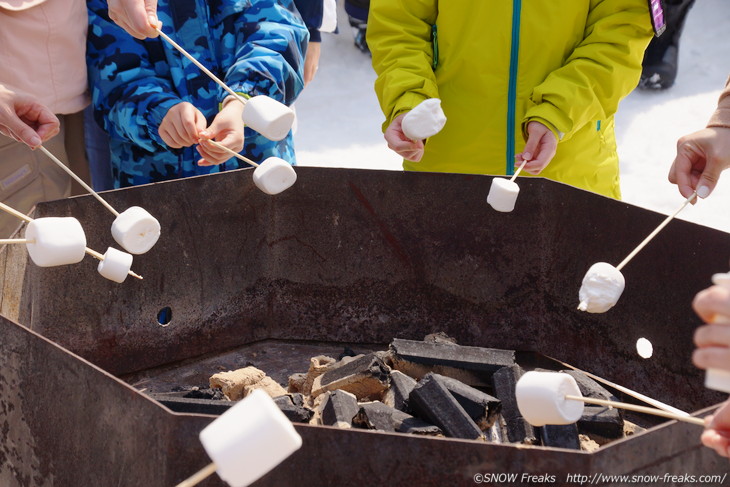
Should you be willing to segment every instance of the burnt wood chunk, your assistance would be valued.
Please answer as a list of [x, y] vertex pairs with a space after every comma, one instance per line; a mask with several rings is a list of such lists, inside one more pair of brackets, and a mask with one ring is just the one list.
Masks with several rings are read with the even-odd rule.
[[582, 416], [578, 423], [579, 430], [583, 432], [595, 434], [606, 438], [613, 439], [623, 437], [624, 427], [624, 422], [618, 409], [605, 406], [590, 405], [586, 404], [584, 407], [584, 411]]
[[302, 394], [289, 394], [276, 397], [274, 401], [279, 408], [290, 421], [301, 423], [309, 423], [314, 413], [314, 411], [304, 406], [304, 399]]
[[567, 425], [546, 425], [539, 428], [541, 440], [543, 446], [580, 450], [580, 443], [578, 429], [576, 423], [572, 423]]
[[407, 433], [426, 435], [437, 435], [441, 434], [441, 430], [436, 426], [414, 417], [404, 412], [388, 406], [379, 401], [360, 403], [360, 408], [357, 414], [353, 419], [353, 425], [368, 429], [372, 429], [391, 432], [395, 431]]
[[322, 407], [321, 421], [323, 425], [336, 426], [342, 428], [351, 428], [353, 417], [358, 413], [359, 409], [356, 398], [353, 394], [340, 390], [329, 392]]
[[464, 409], [438, 378], [433, 377], [432, 379], [418, 384], [411, 393], [409, 399], [410, 407], [414, 413], [426, 419], [441, 428], [446, 436], [457, 438], [472, 439], [483, 438], [482, 432]]
[[412, 390], [416, 387], [417, 383], [415, 380], [399, 371], [395, 370], [390, 372], [390, 386], [383, 399], [383, 403], [389, 406], [402, 411], [408, 411], [408, 399]]
[[339, 389], [350, 392], [356, 396], [358, 400], [371, 400], [380, 399], [390, 385], [390, 369], [377, 354], [372, 353], [361, 356], [339, 366], [333, 366], [315, 379], [312, 388], [312, 395], [316, 396], [326, 391]]
[[494, 393], [501, 401], [501, 413], [507, 433], [507, 437], [510, 442], [516, 443], [535, 444], [537, 440], [534, 429], [522, 416], [518, 408], [515, 392], [517, 382], [524, 372], [519, 365], [512, 365], [514, 366], [504, 367], [493, 374], [492, 379], [492, 389]]
[[500, 400], [488, 394], [463, 383], [455, 379], [434, 374], [428, 374], [421, 381], [433, 380], [433, 378], [438, 378], [480, 428], [484, 431], [490, 428], [495, 421], [501, 408], [501, 404]]
[[399, 339], [394, 339], [389, 346], [398, 359], [404, 360], [419, 364], [448, 366], [473, 371], [491, 373], [503, 367], [515, 364], [515, 351], [456, 345], [446, 342], [427, 342]]
[[563, 370], [562, 373], [566, 373], [572, 376], [575, 380], [583, 396], [592, 398], [615, 401], [619, 399], [606, 389], [596, 381], [589, 377], [581, 371], [573, 370]]

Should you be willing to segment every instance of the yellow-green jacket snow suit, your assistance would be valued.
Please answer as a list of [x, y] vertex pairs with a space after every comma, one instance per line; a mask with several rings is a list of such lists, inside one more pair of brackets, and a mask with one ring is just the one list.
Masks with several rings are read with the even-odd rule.
[[514, 174], [514, 155], [524, 150], [526, 122], [534, 120], [544, 123], [560, 138], [556, 156], [539, 175], [620, 199], [619, 171], [613, 117], [619, 103], [638, 84], [643, 54], [653, 34], [647, 0], [371, 0], [366, 38], [372, 53], [372, 62], [378, 76], [374, 87], [386, 118], [385, 129], [397, 115], [409, 110], [427, 98], [440, 98], [447, 120], [444, 130], [428, 140], [421, 162], [404, 161], [405, 170], [485, 174]]

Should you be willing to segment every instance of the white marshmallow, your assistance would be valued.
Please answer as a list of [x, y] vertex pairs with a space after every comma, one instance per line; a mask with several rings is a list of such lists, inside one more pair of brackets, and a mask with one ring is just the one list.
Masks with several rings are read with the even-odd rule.
[[218, 475], [232, 487], [242, 487], [247, 486], [257, 480], [284, 460], [301, 446], [302, 440], [291, 423], [268, 395], [260, 389], [257, 389], [223, 414], [201, 431], [200, 436], [201, 443], [216, 466]]
[[86, 238], [82, 227], [77, 219], [70, 217], [47, 217], [36, 219], [28, 223], [25, 233], [25, 238], [30, 241], [26, 246], [29, 254], [33, 262], [40, 267], [46, 267], [79, 263], [84, 258], [86, 247]]
[[127, 277], [132, 265], [133, 259], [132, 255], [118, 250], [111, 247], [109, 247], [104, 255], [104, 259], [99, 262], [97, 269], [100, 274], [107, 279], [111, 280], [118, 283], [122, 283]]
[[121, 213], [114, 221], [112, 227], [112, 235], [116, 242], [126, 250], [133, 254], [143, 254], [151, 249], [159, 239], [161, 227], [157, 219], [141, 207], [133, 206]]
[[270, 195], [274, 195], [284, 191], [293, 185], [296, 181], [297, 175], [292, 166], [287, 162], [282, 159], [275, 157], [269, 157], [254, 170], [253, 177], [254, 184], [262, 191]]
[[270, 140], [277, 141], [284, 139], [288, 134], [292, 127], [295, 117], [294, 111], [284, 104], [266, 96], [260, 95], [248, 99], [245, 105], [242, 116], [244, 125], [248, 126]]
[[404, 134], [411, 140], [416, 141], [426, 139], [438, 133], [444, 126], [446, 122], [446, 117], [441, 107], [441, 100], [437, 98], [431, 98], [420, 103], [406, 114], [402, 121], [402, 129]]
[[607, 311], [615, 305], [619, 299], [625, 287], [625, 281], [621, 272], [612, 265], [604, 262], [599, 262], [592, 265], [584, 277], [579, 292], [579, 310], [591, 313], [602, 313]]
[[487, 199], [487, 201], [496, 211], [505, 212], [510, 212], [514, 209], [519, 192], [519, 186], [513, 181], [503, 178], [494, 178], [492, 181]]
[[573, 423], [579, 420], [583, 414], [584, 406], [583, 401], [565, 399], [565, 395], [582, 396], [579, 388], [574, 378], [568, 374], [553, 372], [541, 372], [531, 371], [524, 374], [518, 381], [516, 385], [516, 397], [518, 408], [524, 419], [534, 426], [555, 425], [563, 425]]

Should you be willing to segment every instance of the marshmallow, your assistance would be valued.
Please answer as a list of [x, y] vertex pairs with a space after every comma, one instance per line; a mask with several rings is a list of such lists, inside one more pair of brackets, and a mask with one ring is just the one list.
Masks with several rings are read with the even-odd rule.
[[592, 265], [584, 277], [579, 292], [579, 310], [591, 313], [602, 313], [607, 311], [615, 305], [623, 292], [625, 285], [625, 281], [623, 276], [620, 271], [610, 264], [603, 262], [599, 262]]
[[402, 132], [411, 140], [416, 141], [426, 139], [438, 133], [444, 126], [446, 122], [446, 117], [441, 108], [441, 100], [437, 98], [432, 98], [423, 101], [405, 115], [402, 121]]
[[116, 242], [126, 250], [133, 254], [143, 254], [151, 249], [155, 244], [159, 238], [161, 228], [158, 220], [141, 207], [134, 206], [129, 208], [118, 216], [113, 223], [112, 228], [112, 235]]
[[284, 191], [293, 185], [296, 181], [297, 175], [292, 166], [287, 162], [282, 159], [275, 157], [269, 157], [253, 171], [253, 183], [262, 191], [270, 195], [274, 195]]
[[492, 181], [489, 193], [486, 201], [496, 210], [502, 212], [511, 212], [514, 208], [519, 191], [519, 186], [513, 181], [503, 178], [494, 178]]
[[281, 411], [273, 400], [262, 390], [257, 389], [223, 414], [201, 431], [199, 437], [204, 448], [216, 466], [218, 475], [232, 487], [244, 487], [254, 482], [284, 460], [301, 446], [302, 441], [292, 424]]
[[579, 388], [574, 378], [568, 374], [553, 372], [541, 372], [531, 371], [524, 374], [518, 381], [516, 385], [516, 399], [519, 411], [525, 420], [534, 426], [555, 425], [563, 425], [573, 423], [579, 420], [583, 414], [584, 406], [583, 401], [565, 399], [565, 395], [582, 396]]
[[133, 256], [125, 252], [109, 247], [104, 255], [104, 259], [99, 262], [97, 269], [100, 274], [107, 279], [111, 280], [118, 283], [122, 283], [126, 278], [131, 268], [133, 260]]
[[[730, 371], [714, 368], [710, 368], [706, 370], [704, 386], [721, 392], [730, 393]], [[712, 276], [712, 280], [713, 284], [730, 289], [730, 274], [726, 273], [717, 273]], [[730, 317], [722, 315], [716, 315], [712, 323], [726, 325], [730, 325]]]
[[86, 249], [86, 238], [82, 227], [77, 219], [70, 217], [48, 217], [33, 220], [29, 222], [25, 232], [25, 239], [31, 241], [25, 245], [32, 260], [37, 266], [46, 267], [79, 263], [84, 257]]
[[248, 126], [270, 140], [277, 141], [284, 139], [288, 134], [292, 127], [295, 117], [294, 111], [284, 104], [266, 96], [255, 96], [247, 100], [243, 112], [242, 117], [244, 125]]

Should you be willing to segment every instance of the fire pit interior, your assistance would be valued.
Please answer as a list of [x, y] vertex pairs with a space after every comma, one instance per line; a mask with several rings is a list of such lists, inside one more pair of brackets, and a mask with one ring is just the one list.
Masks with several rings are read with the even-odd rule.
[[[57, 268], [39, 268], [28, 262], [23, 246], [7, 246], [1, 252], [3, 294], [0, 306], [0, 411], [6, 411], [7, 439], [0, 449], [0, 481], [15, 485], [174, 485], [209, 462], [196, 435], [215, 415], [173, 412], [151, 395], [168, 394], [180, 387], [205, 385], [213, 373], [254, 365], [285, 386], [291, 374], [306, 372], [311, 358], [324, 354], [336, 359], [347, 347], [360, 354], [386, 350], [397, 340], [416, 341], [442, 331], [461, 345], [513, 351], [522, 368], [561, 369], [549, 356], [686, 411], [704, 413], [724, 397], [703, 387], [703, 373], [691, 365], [692, 333], [699, 322], [689, 306], [695, 293], [709, 285], [711, 274], [727, 270], [730, 235], [675, 219], [622, 270], [627, 286], [618, 304], [604, 315], [578, 312], [577, 292], [586, 269], [596, 261], [617, 263], [663, 220], [665, 216], [539, 178], [523, 178], [517, 208], [509, 214], [494, 212], [485, 201], [492, 177], [483, 176], [308, 168], [297, 168], [297, 184], [275, 198], [261, 193], [252, 183], [250, 169], [109, 192], [104, 196], [115, 208], [144, 207], [160, 221], [163, 233], [153, 251], [135, 257], [134, 269], [145, 278], [117, 284], [98, 277], [95, 261]], [[626, 412], [625, 418], [647, 430], [606, 444], [591, 453], [569, 449], [407, 434], [296, 423], [305, 446], [255, 485], [291, 485], [306, 477], [314, 485], [370, 485], [375, 482], [427, 485], [471, 485], [478, 472], [587, 473], [592, 471], [658, 473], [691, 468], [696, 473], [724, 472], [728, 464], [700, 445], [698, 427]], [[103, 249], [113, 244], [109, 229], [111, 216], [90, 195], [38, 205], [33, 216], [74, 216], [82, 222], [91, 248]], [[651, 342], [655, 353], [647, 360], [637, 355], [636, 342], [642, 337]]]

